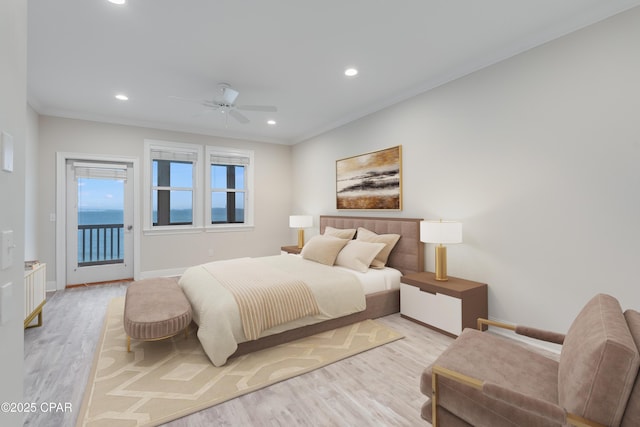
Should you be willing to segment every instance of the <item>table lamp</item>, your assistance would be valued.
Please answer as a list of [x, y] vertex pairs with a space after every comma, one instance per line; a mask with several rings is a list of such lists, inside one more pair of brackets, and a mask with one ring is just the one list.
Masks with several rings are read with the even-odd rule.
[[309, 215], [291, 215], [289, 218], [289, 222], [290, 228], [298, 228], [298, 248], [301, 249], [304, 245], [304, 228], [312, 227], [313, 223], [313, 217]]
[[433, 243], [437, 244], [435, 251], [435, 279], [441, 281], [448, 281], [447, 271], [446, 248], [444, 244], [462, 243], [462, 223], [454, 221], [445, 221], [439, 220], [437, 221], [421, 221], [420, 226], [420, 241], [427, 243]]

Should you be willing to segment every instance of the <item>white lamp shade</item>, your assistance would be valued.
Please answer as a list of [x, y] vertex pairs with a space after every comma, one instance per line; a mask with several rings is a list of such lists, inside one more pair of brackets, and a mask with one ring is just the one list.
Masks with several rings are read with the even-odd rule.
[[313, 226], [313, 217], [309, 215], [291, 215], [289, 218], [289, 222], [290, 228], [308, 228]]
[[427, 243], [450, 244], [462, 242], [462, 223], [454, 221], [422, 221], [420, 224], [420, 241]]

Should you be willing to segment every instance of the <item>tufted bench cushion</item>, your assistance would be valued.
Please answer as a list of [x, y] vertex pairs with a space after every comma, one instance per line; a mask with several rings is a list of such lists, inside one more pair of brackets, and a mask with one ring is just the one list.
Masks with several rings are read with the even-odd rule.
[[186, 332], [192, 318], [192, 310], [190, 304], [174, 278], [153, 278], [133, 282], [127, 290], [125, 299], [124, 316], [124, 328], [127, 335], [128, 352], [130, 348], [130, 338], [145, 340], [157, 340], [171, 337], [184, 330]]

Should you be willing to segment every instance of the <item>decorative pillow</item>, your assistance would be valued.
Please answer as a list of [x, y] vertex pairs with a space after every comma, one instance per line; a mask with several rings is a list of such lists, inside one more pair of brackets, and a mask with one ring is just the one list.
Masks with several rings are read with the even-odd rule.
[[337, 229], [326, 225], [325, 230], [323, 235], [328, 236], [333, 236], [338, 238], [352, 240], [356, 233], [356, 229]]
[[338, 254], [336, 259], [335, 264], [341, 266], [364, 273], [368, 270], [371, 263], [379, 252], [385, 248], [385, 243], [376, 243], [354, 240], [350, 240]]
[[398, 234], [378, 234], [360, 226], [357, 230], [357, 235], [356, 240], [377, 243], [384, 243], [385, 247], [377, 254], [371, 264], [371, 268], [384, 268], [387, 262], [389, 255], [401, 236]]
[[300, 255], [305, 259], [332, 266], [335, 262], [336, 258], [339, 253], [349, 240], [337, 238], [332, 236], [315, 236], [308, 241], [303, 247]]

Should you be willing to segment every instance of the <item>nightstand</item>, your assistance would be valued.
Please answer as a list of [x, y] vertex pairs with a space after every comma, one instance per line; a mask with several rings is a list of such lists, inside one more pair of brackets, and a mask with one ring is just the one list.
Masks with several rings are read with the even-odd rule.
[[402, 316], [447, 335], [455, 337], [459, 335], [465, 327], [477, 328], [477, 317], [488, 318], [488, 286], [485, 284], [449, 276], [447, 281], [435, 281], [435, 273], [429, 272], [422, 272], [405, 275], [401, 278], [400, 293]]
[[282, 246], [281, 249], [281, 254], [300, 254], [301, 250], [297, 245], [293, 245], [291, 246]]

